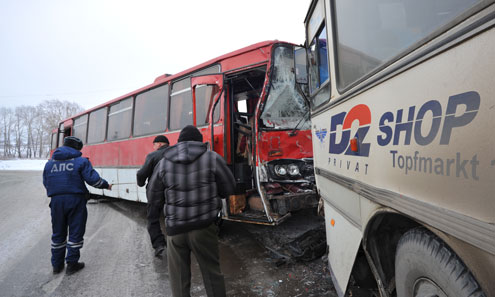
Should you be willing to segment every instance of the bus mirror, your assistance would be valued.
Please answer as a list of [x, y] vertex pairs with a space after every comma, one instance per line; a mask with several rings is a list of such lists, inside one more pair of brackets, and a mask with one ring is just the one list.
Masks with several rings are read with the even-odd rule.
[[294, 50], [294, 60], [296, 80], [296, 83], [302, 84], [306, 84], [308, 83], [307, 70], [306, 55], [306, 51], [304, 47], [296, 47]]

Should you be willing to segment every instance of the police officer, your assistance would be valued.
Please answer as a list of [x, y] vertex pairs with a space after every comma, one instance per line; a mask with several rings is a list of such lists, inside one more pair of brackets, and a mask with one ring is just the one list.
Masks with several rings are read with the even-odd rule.
[[[161, 229], [160, 222], [160, 217], [162, 209], [158, 207], [154, 207], [154, 204], [159, 203], [159, 201], [151, 201], [151, 197], [147, 197], [148, 202], [147, 207], [147, 218], [148, 222], [147, 227], [151, 240], [152, 246], [155, 250], [155, 256], [160, 257], [162, 256], [166, 244], [165, 237]], [[164, 150], [169, 146], [169, 141], [167, 137], [163, 135], [159, 135], [154, 138], [153, 145], [154, 151], [148, 154], [142, 167], [138, 170], [136, 175], [137, 181], [137, 185], [141, 187], [145, 185], [146, 180], [150, 178], [156, 165], [162, 159]]]
[[[45, 164], [43, 175], [43, 183], [51, 200], [50, 204], [52, 223], [52, 239], [51, 250], [52, 254], [51, 261], [53, 268], [53, 273], [58, 275], [64, 268], [64, 256], [67, 263], [66, 274], [70, 275], [84, 268], [84, 262], [78, 262], [80, 255], [80, 249], [82, 248], [87, 218], [87, 210], [86, 206], [88, 193], [85, 182], [96, 188], [111, 190], [112, 185], [100, 177], [98, 173], [94, 170], [89, 160], [86, 158], [81, 157], [82, 142], [78, 137], [69, 136], [64, 139], [64, 145], [56, 149], [53, 154], [51, 159]], [[69, 230], [69, 236], [67, 242], [67, 230]], [[65, 258], [66, 248], [67, 250], [67, 255]]]

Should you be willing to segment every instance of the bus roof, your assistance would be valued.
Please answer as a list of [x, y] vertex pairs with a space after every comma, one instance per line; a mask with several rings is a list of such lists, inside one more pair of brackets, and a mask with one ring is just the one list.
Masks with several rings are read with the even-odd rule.
[[217, 57], [193, 67], [190, 68], [173, 75], [168, 74], [164, 74], [159, 76], [155, 78], [154, 82], [136, 90], [130, 92], [111, 100], [105, 102], [61, 121], [62, 124], [68, 120], [90, 112], [113, 103], [125, 98], [130, 97], [136, 94], [147, 90], [161, 84], [165, 83], [201, 69], [213, 64], [217, 63], [223, 60], [243, 54], [250, 51], [272, 45], [278, 43], [289, 43], [277, 40], [270, 40], [257, 43], [251, 45]]

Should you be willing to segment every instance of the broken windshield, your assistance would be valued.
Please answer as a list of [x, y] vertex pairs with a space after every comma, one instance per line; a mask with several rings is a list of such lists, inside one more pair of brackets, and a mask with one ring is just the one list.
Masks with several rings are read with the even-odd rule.
[[304, 123], [300, 123], [301, 119], [305, 116], [309, 108], [303, 97], [298, 91], [296, 87], [294, 68], [294, 51], [292, 47], [284, 46], [278, 46], [274, 52], [274, 59], [273, 72], [271, 76], [272, 80], [270, 86], [269, 94], [262, 114], [261, 119], [265, 127], [277, 129], [294, 129], [299, 122], [299, 129], [310, 129], [310, 122], [306, 120]]

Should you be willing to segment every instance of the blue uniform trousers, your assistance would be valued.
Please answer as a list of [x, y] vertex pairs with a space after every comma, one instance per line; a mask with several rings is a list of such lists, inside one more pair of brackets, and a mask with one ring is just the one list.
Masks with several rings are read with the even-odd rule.
[[[85, 232], [87, 217], [87, 210], [86, 205], [87, 201], [84, 195], [74, 195], [58, 195], [51, 197], [50, 203], [52, 223], [52, 244], [51, 248], [52, 256], [51, 261], [53, 267], [59, 267], [64, 263], [65, 251], [67, 248], [67, 256], [65, 259], [67, 263], [78, 262], [80, 255], [80, 249], [83, 245], [83, 239]], [[67, 242], [67, 233], [69, 236]]]

